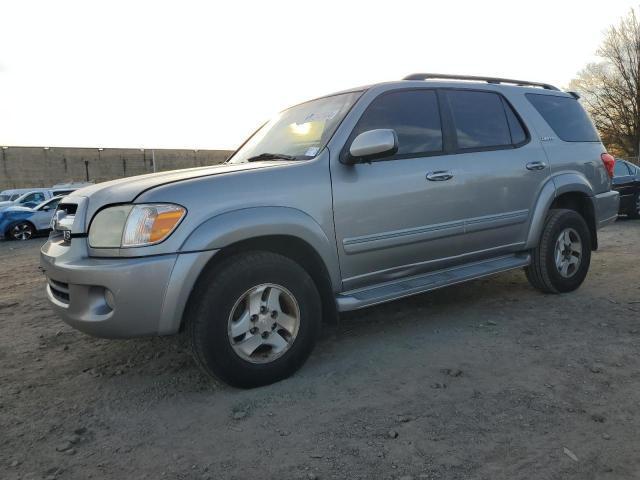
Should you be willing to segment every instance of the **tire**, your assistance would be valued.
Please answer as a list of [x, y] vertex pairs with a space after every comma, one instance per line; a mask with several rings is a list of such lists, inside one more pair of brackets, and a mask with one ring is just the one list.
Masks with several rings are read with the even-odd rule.
[[[583, 283], [589, 268], [591, 253], [591, 237], [589, 229], [583, 217], [575, 211], [564, 209], [551, 209], [547, 216], [539, 244], [532, 252], [531, 264], [525, 270], [528, 279], [532, 286], [546, 293], [563, 293], [575, 290]], [[559, 265], [555, 258], [557, 254], [559, 259]], [[559, 254], [557, 248], [561, 248], [561, 252]], [[559, 238], [563, 233], [563, 240]], [[575, 258], [578, 258], [577, 264]], [[568, 242], [566, 234], [569, 238]]]
[[[288, 258], [275, 253], [255, 251], [236, 255], [224, 260], [218, 265], [204, 272], [192, 293], [186, 315], [186, 328], [195, 361], [205, 373], [236, 387], [249, 388], [270, 384], [288, 377], [300, 368], [309, 356], [315, 345], [321, 325], [321, 303], [318, 291], [311, 277], [300, 265]], [[295, 322], [296, 315], [298, 320], [296, 329]], [[256, 349], [251, 349], [262, 342]]]
[[628, 216], [631, 218], [636, 219], [640, 218], [640, 192], [636, 192], [634, 196], [632, 205], [629, 211]]
[[27, 222], [19, 222], [9, 227], [8, 232], [8, 236], [13, 240], [20, 240], [22, 241], [32, 239], [35, 233], [35, 229], [31, 223]]

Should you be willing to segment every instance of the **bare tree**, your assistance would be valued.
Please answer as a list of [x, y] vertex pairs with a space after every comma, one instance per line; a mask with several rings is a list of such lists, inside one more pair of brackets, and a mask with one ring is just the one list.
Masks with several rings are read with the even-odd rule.
[[631, 9], [628, 15], [622, 19], [618, 25], [611, 26], [607, 31], [603, 42], [597, 52], [602, 61], [587, 65], [570, 84], [570, 88], [581, 94], [583, 103], [593, 119], [605, 144], [611, 153], [638, 159], [640, 154], [640, 26], [635, 10]]

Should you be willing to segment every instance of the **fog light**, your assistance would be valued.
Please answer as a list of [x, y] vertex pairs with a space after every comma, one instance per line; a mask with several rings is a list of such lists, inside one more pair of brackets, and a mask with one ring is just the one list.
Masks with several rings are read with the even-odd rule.
[[115, 309], [115, 299], [114, 295], [109, 289], [105, 289], [105, 291], [104, 295], [105, 301], [109, 307], [113, 310]]

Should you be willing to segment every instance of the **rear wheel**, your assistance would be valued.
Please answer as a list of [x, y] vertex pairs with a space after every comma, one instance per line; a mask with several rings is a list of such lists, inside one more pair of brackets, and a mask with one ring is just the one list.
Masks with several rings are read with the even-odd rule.
[[27, 222], [20, 222], [10, 227], [9, 231], [9, 235], [11, 239], [16, 240], [28, 240], [32, 238], [35, 232], [34, 226]]
[[235, 386], [247, 388], [269, 384], [287, 377], [297, 370], [309, 356], [315, 344], [321, 323], [321, 308], [320, 297], [313, 281], [304, 269], [289, 258], [269, 252], [250, 252], [225, 259], [218, 267], [205, 272], [195, 288], [187, 315], [188, 332], [195, 360], [205, 372]]
[[591, 245], [589, 229], [583, 217], [573, 210], [561, 209], [553, 209], [548, 214], [539, 244], [532, 252], [531, 264], [525, 269], [528, 280], [533, 286], [546, 293], [560, 293], [572, 291], [578, 288], [584, 280], [588, 271], [590, 263]]

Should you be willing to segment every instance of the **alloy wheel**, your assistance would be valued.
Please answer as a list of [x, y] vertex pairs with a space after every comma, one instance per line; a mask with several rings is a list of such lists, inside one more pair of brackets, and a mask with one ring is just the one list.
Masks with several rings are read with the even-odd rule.
[[29, 240], [32, 236], [33, 232], [31, 226], [25, 223], [21, 223], [11, 228], [11, 235], [13, 239], [18, 240]]
[[578, 271], [582, 258], [582, 242], [579, 234], [572, 228], [565, 228], [560, 234], [556, 241], [554, 254], [555, 264], [560, 275], [565, 278], [570, 278]]
[[228, 337], [232, 347], [238, 356], [251, 363], [269, 363], [286, 353], [291, 347], [298, 333], [300, 324], [300, 309], [296, 300], [289, 290], [279, 285], [273, 284], [261, 284], [246, 291], [236, 302], [228, 318]]

